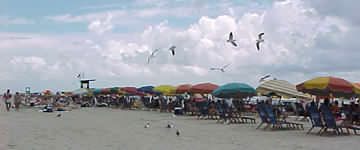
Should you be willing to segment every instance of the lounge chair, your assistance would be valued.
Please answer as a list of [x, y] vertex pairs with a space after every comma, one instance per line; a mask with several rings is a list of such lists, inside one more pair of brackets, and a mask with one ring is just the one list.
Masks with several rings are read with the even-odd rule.
[[324, 130], [319, 134], [321, 135], [329, 129], [333, 129], [336, 134], [339, 135], [342, 133], [343, 133], [342, 128], [346, 128], [349, 134], [349, 128], [342, 126], [344, 125], [338, 126], [336, 123], [335, 117], [334, 116], [331, 111], [326, 110], [328, 109], [323, 109], [322, 111], [323, 117], [324, 122], [325, 120], [325, 126]]
[[310, 116], [311, 121], [312, 125], [312, 127], [308, 130], [307, 134], [309, 134], [315, 127], [319, 127], [320, 129], [321, 130], [317, 133], [320, 134], [323, 129], [325, 128], [325, 126], [322, 121], [321, 118], [320, 112], [317, 110], [316, 106], [312, 106], [308, 107], [308, 110], [307, 110]]
[[264, 128], [264, 129], [268, 128], [271, 123], [270, 122], [267, 117], [266, 113], [264, 109], [264, 105], [262, 104], [257, 104], [256, 106], [256, 110], [258, 113], [261, 119], [261, 123], [258, 125], [256, 129], [259, 129], [264, 123], [268, 125]]
[[265, 103], [264, 105], [264, 109], [267, 116], [269, 120], [272, 125], [273, 130], [275, 128], [283, 128], [282, 124], [283, 125], [285, 125], [288, 127], [286, 128], [291, 128], [292, 126], [290, 125], [293, 125], [284, 121], [278, 120], [277, 117], [270, 106], [270, 105]]

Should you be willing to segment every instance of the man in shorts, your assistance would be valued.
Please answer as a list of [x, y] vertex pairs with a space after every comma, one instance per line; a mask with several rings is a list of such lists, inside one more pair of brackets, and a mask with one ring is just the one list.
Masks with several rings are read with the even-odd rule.
[[3, 95], [3, 99], [4, 99], [7, 111], [10, 111], [11, 105], [11, 101], [10, 100], [12, 96], [9, 89], [8, 89], [6, 93]]

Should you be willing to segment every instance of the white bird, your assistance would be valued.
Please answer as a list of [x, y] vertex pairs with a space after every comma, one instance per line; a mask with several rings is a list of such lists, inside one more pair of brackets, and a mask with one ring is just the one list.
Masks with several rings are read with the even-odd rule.
[[225, 72], [225, 69], [231, 64], [228, 64], [220, 68], [210, 68], [210, 70], [220, 70], [221, 72]]
[[175, 126], [169, 123], [167, 126], [167, 128], [173, 128]]
[[152, 58], [156, 57], [156, 53], [160, 50], [159, 49], [155, 49], [148, 58], [147, 63], [149, 64]]
[[144, 128], [149, 128], [150, 126], [150, 122], [147, 122]]
[[233, 35], [232, 31], [231, 33], [230, 31], [229, 37], [230, 38], [226, 41], [232, 44], [233, 46], [237, 47], [237, 44], [234, 42], [237, 40], [234, 40]]
[[260, 33], [258, 36], [258, 39], [256, 41], [256, 45], [258, 52], [260, 49], [260, 44], [264, 42], [264, 39], [261, 37], [265, 34], [264, 33]]
[[169, 49], [174, 57], [175, 53], [176, 46], [171, 46]]
[[266, 79], [270, 77], [271, 77], [271, 75], [267, 75], [265, 76], [261, 78], [260, 78], [259, 82], [262, 82]]
[[179, 136], [180, 136], [180, 132], [179, 128], [176, 132], [176, 135]]

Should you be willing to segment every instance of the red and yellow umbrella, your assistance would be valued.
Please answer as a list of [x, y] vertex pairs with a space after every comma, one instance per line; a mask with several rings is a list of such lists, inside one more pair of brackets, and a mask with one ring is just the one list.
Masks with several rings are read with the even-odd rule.
[[356, 95], [360, 95], [360, 83], [353, 83], [354, 89], [354, 91]]
[[176, 88], [176, 94], [183, 94], [190, 91], [190, 90], [192, 86], [191, 84], [183, 84], [185, 85], [181, 85]]
[[354, 86], [348, 81], [340, 78], [332, 77], [317, 77], [299, 84], [296, 86], [297, 90], [302, 92], [307, 93], [318, 96], [329, 96], [331, 95], [335, 97], [350, 97], [354, 96]]
[[191, 87], [190, 90], [191, 93], [195, 93], [206, 94], [212, 93], [215, 89], [219, 87], [220, 86], [210, 83], [201, 83], [203, 84], [198, 84]]

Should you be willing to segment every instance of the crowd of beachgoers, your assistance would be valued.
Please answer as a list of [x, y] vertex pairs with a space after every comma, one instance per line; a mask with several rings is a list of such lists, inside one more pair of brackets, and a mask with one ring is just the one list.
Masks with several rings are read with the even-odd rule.
[[[73, 95], [63, 95], [59, 94], [53, 95], [40, 94], [34, 95], [28, 95], [17, 93], [13, 95], [8, 91], [2, 96], [8, 112], [13, 108], [17, 111], [23, 108], [36, 108], [41, 112], [54, 112], [69, 111], [89, 107], [106, 107], [114, 109], [145, 110], [173, 113], [177, 115], [197, 116], [198, 119], [213, 119], [220, 123], [228, 124], [237, 123], [253, 123], [260, 122], [258, 128], [265, 124], [267, 125], [262, 129], [304, 129], [303, 124], [307, 122], [312, 122], [312, 127], [309, 132], [316, 127], [320, 127], [319, 134], [325, 133], [329, 129], [333, 129], [338, 134], [346, 133], [341, 129], [346, 129], [347, 133], [350, 134], [349, 129], [355, 132], [359, 130], [360, 120], [360, 107], [359, 100], [354, 100], [349, 103], [344, 103], [344, 101], [332, 100], [328, 98], [322, 99], [317, 98], [311, 101], [280, 102], [274, 103], [271, 96], [265, 99], [258, 99], [254, 102], [248, 98], [242, 99], [223, 98], [223, 99], [213, 97], [209, 94], [186, 94], [170, 96], [154, 96], [150, 95], [146, 96], [126, 95], [93, 95], [89, 96]], [[290, 116], [296, 116], [295, 119], [289, 120]]]

